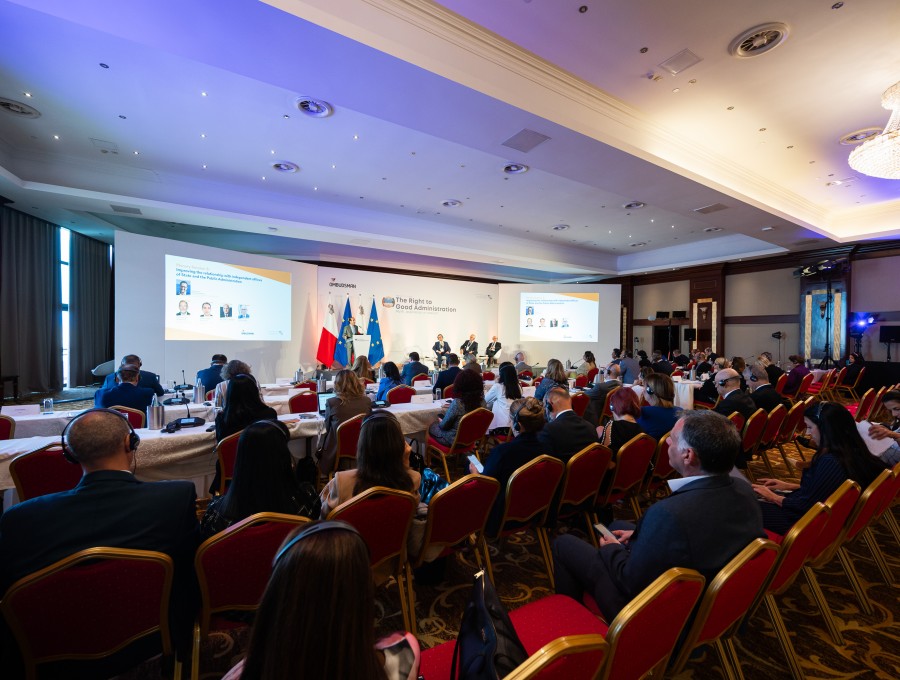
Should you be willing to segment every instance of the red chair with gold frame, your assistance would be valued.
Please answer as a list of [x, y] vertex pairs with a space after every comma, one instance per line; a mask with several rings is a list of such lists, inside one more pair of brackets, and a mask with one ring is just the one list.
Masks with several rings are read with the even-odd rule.
[[[146, 658], [162, 652], [166, 657], [174, 653], [169, 626], [169, 603], [174, 569], [171, 557], [160, 552], [98, 547], [80, 551], [23, 578], [11, 585], [4, 595], [0, 608], [18, 644], [29, 680], [38, 677], [39, 666], [46, 662], [81, 661], [98, 661], [141, 641], [151, 645]], [[181, 678], [181, 663], [175, 660], [175, 678]], [[146, 638], [151, 635], [159, 635], [159, 645]], [[116, 675], [129, 669], [124, 667], [110, 674]]]
[[136, 409], [124, 406], [116, 405], [109, 408], [120, 412], [125, 415], [133, 429], [139, 429], [145, 427], [145, 413]]
[[[760, 438], [766, 426], [767, 418], [767, 413], [761, 408], [755, 411], [746, 422], [743, 428], [737, 427], [742, 436], [741, 445], [743, 460], [749, 463], [752, 459], [758, 448]], [[775, 476], [768, 458], [764, 457], [763, 459], [768, 471], [771, 476]], [[727, 416], [733, 421], [737, 418], [744, 418], [739, 413], [735, 412]], [[747, 468], [750, 478], [754, 479], [748, 464]]]
[[869, 388], [863, 395], [861, 399], [855, 404], [849, 404], [845, 406], [854, 418], [855, 422], [859, 423], [867, 418], [872, 408], [879, 393], [875, 388]]
[[[858, 392], [859, 387], [867, 370], [865, 366], [858, 373], [856, 378], [852, 384], [844, 384], [842, 375], [839, 381], [834, 384], [834, 392], [836, 396], [840, 396], [842, 393], [846, 393], [850, 399], [858, 401], [860, 400], [860, 396]], [[843, 367], [842, 372], [846, 372], [846, 367]]]
[[777, 380], [775, 386], [775, 390], [781, 395], [785, 397], [784, 390], [788, 377], [788, 373], [782, 373]]
[[194, 562], [201, 592], [201, 609], [194, 627], [191, 678], [195, 680], [199, 677], [200, 645], [211, 632], [244, 626], [220, 614], [232, 611], [256, 611], [269, 579], [275, 554], [286, 537], [296, 526], [310, 521], [304, 517], [274, 513], [258, 513], [246, 518], [204, 541], [196, 551]]
[[13, 439], [14, 437], [16, 424], [14, 419], [8, 416], [0, 414], [0, 441], [5, 440]]
[[[644, 480], [657, 446], [656, 440], [645, 434], [639, 434], [630, 440], [620, 448], [616, 457], [614, 469], [610, 471], [602, 487], [596, 503], [597, 508], [623, 500], [628, 499], [636, 518], [641, 518], [642, 512], [636, 496]], [[595, 511], [594, 522], [599, 521]]]
[[[546, 455], [541, 455], [518, 468], [510, 477], [507, 484], [504, 512], [496, 535], [486, 536], [486, 540], [500, 539], [506, 536], [533, 528], [536, 534], [548, 577], [553, 588], [552, 560], [549, 542], [540, 528], [545, 524], [550, 507], [565, 469], [560, 459]], [[495, 581], [489, 552], [485, 551], [486, 567], [491, 580]]]
[[308, 380], [297, 384], [292, 387], [299, 389], [308, 389], [313, 392], [317, 392], [318, 386], [316, 380]]
[[814, 379], [814, 374], [809, 373], [802, 378], [801, 382], [796, 391], [793, 395], [789, 394], [784, 395], [793, 403], [803, 400], [808, 396], [807, 394], [808, 390]]
[[336, 430], [337, 444], [333, 468], [330, 472], [329, 477], [333, 477], [335, 472], [340, 469], [341, 461], [350, 461], [351, 467], [355, 466], [356, 456], [362, 423], [365, 418], [365, 414], [359, 414], [345, 421], [338, 426]]
[[294, 395], [289, 398], [288, 403], [289, 413], [309, 413], [318, 411], [318, 398], [317, 393], [313, 391], [303, 392]]
[[594, 382], [594, 378], [599, 374], [600, 370], [599, 368], [592, 368], [587, 373], [587, 381], [590, 383]]
[[496, 376], [494, 372], [492, 371], [484, 371], [482, 374], [483, 381], [492, 381], [496, 380]]
[[453, 386], [452, 384], [443, 389], [442, 399], [454, 399], [454, 393]]
[[207, 390], [204, 397], [205, 401], [212, 401], [214, 397], [215, 391], [214, 387], [213, 389]]
[[418, 500], [414, 494], [384, 487], [373, 487], [335, 507], [328, 515], [328, 520], [342, 520], [354, 526], [365, 541], [369, 549], [371, 566], [377, 580], [383, 571], [389, 571], [396, 581], [398, 587], [402, 614], [405, 628], [415, 634], [416, 624], [414, 592], [412, 586], [412, 574], [407, 553], [407, 540], [409, 529], [418, 506]]
[[576, 392], [571, 395], [572, 408], [575, 413], [581, 417], [583, 417], [590, 402], [590, 398], [583, 392]]
[[217, 493], [221, 495], [225, 493], [233, 476], [234, 469], [239, 438], [243, 430], [221, 439], [215, 447], [215, 452], [219, 466], [219, 488]]
[[[765, 425], [759, 439], [755, 453], [764, 460], [767, 470], [773, 471], [773, 469], [767, 455], [767, 450], [774, 447], [787, 415], [787, 411], [783, 404], [779, 404], [772, 411], [767, 414]], [[793, 470], [793, 466], [787, 457], [782, 452], [782, 458], [789, 473]]]
[[579, 375], [575, 377], [574, 387], [578, 389], [583, 389], [588, 384], [588, 379], [586, 375]]
[[[597, 547], [596, 537], [590, 514], [595, 505], [602, 481], [610, 467], [613, 455], [610, 449], [599, 444], [591, 444], [573, 455], [566, 464], [565, 475], [559, 500], [554, 513], [547, 513], [555, 520], [564, 520], [580, 515], [584, 518], [587, 534]], [[545, 532], [545, 541], [549, 544], [548, 526], [539, 530]]]
[[402, 385], [398, 385], [387, 392], [386, 398], [389, 404], [410, 403], [412, 396], [416, 395], [416, 390], [410, 386]]
[[441, 457], [447, 480], [452, 481], [447, 460], [451, 456], [467, 455], [471, 453], [478, 455], [478, 448], [485, 438], [493, 418], [493, 412], [485, 408], [477, 408], [462, 416], [454, 440], [450, 446], [445, 446], [430, 436], [427, 437], [427, 453], [430, 458], [432, 451]]
[[804, 413], [808, 403], [803, 401], [797, 401], [789, 410], [782, 425], [782, 428], [776, 440], [776, 444], [783, 458], [787, 455], [784, 448], [788, 443], [793, 443], [801, 459], [806, 460], [799, 445], [796, 440], [797, 436], [804, 430]]
[[533, 377], [533, 371], [529, 371], [525, 370], [527, 371], [522, 371], [517, 373], [517, 376], [521, 379], [527, 380], [531, 380]]
[[414, 385], [418, 381], [427, 381], [430, 383], [431, 379], [427, 374], [421, 373], [413, 377], [409, 384]]
[[[604, 399], [603, 406], [601, 410], [599, 421], [601, 425], [607, 424], [612, 418], [612, 413], [610, 405], [610, 400], [613, 393], [622, 388], [621, 385], [608, 391]], [[641, 397], [643, 400], [643, 393]]]
[[837, 369], [830, 369], [823, 375], [821, 380], [817, 382], [813, 381], [809, 386], [807, 390], [807, 394], [824, 399], [829, 398], [829, 392], [832, 387], [832, 381], [837, 373]]
[[671, 465], [668, 454], [670, 432], [666, 432], [658, 441], [656, 450], [651, 461], [651, 468], [645, 479], [641, 492], [651, 497], [661, 492], [663, 496], [668, 494], [667, 480], [679, 474]]
[[669, 674], [673, 676], [682, 672], [693, 650], [703, 645], [712, 645], [717, 653], [726, 678], [742, 677], [732, 639], [736, 631], [736, 623], [743, 618], [769, 578], [778, 555], [779, 549], [778, 544], [758, 537], [720, 570], [705, 592], [693, 621], [679, 648], [679, 653], [669, 670]]
[[9, 469], [20, 502], [40, 496], [72, 489], [79, 483], [82, 477], [82, 469], [80, 465], [71, 463], [63, 455], [60, 443], [54, 443], [31, 452], [20, 454], [10, 462]]

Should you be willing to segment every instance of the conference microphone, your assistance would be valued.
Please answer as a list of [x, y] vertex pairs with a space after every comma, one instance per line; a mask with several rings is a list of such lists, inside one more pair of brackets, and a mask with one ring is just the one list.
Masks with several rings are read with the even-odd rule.
[[193, 389], [194, 386], [186, 383], [185, 371], [182, 368], [183, 380], [182, 384], [173, 386], [173, 391], [182, 391], [190, 389]]

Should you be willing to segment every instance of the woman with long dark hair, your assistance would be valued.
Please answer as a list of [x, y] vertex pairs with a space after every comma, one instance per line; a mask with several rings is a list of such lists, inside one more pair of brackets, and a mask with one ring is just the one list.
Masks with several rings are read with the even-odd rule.
[[393, 388], [404, 384], [401, 378], [401, 375], [397, 366], [394, 362], [385, 362], [382, 367], [384, 375], [380, 380], [376, 396], [376, 400], [381, 400], [386, 399], [388, 391]]
[[457, 374], [453, 384], [453, 392], [454, 398], [447, 411], [432, 424], [429, 429], [429, 435], [445, 446], [450, 446], [454, 441], [462, 416], [480, 407], [485, 406], [482, 376], [471, 369], [464, 369]]
[[[819, 402], [808, 407], [804, 412], [804, 418], [811, 443], [815, 446], [816, 452], [803, 471], [799, 484], [764, 478], [752, 487], [762, 497], [763, 523], [765, 528], [779, 534], [785, 534], [815, 503], [825, 501], [847, 478], [857, 482], [863, 490], [887, 467], [885, 463], [871, 454], [859, 434], [852, 416], [843, 405], [830, 402]], [[791, 493], [782, 496], [778, 491]]]
[[854, 385], [860, 373], [865, 366], [866, 363], [864, 357], [859, 353], [853, 352], [848, 355], [846, 365], [847, 369], [842, 382], [843, 385]]
[[239, 439], [232, 480], [226, 493], [210, 501], [201, 523], [201, 535], [205, 539], [254, 514], [262, 512], [271, 512], [311, 516], [312, 508], [304, 508], [300, 498], [299, 489], [291, 469], [291, 455], [288, 449], [289, 431], [284, 424], [276, 420], [260, 420], [245, 428]]
[[374, 380], [374, 372], [366, 355], [359, 355], [356, 359], [353, 365], [352, 370], [359, 378], [362, 381], [367, 380], [371, 381]]
[[300, 525], [288, 536], [275, 557], [272, 573], [253, 623], [246, 657], [225, 676], [225, 680], [294, 680], [298, 678], [374, 680], [412, 680], [418, 675], [419, 645], [411, 634], [396, 634], [379, 642], [375, 641], [374, 587], [367, 546], [356, 530], [348, 523], [332, 521]]
[[349, 470], [338, 471], [321, 492], [321, 517], [325, 518], [333, 508], [375, 486], [382, 486], [408, 492], [417, 493], [421, 482], [420, 474], [409, 467], [410, 446], [406, 441], [396, 417], [388, 411], [378, 410], [366, 418], [362, 424], [357, 447], [357, 468]]
[[277, 414], [275, 410], [264, 403], [260, 396], [258, 384], [253, 376], [245, 374], [239, 374], [231, 377], [228, 382], [224, 409], [216, 416], [215, 423], [216, 441], [238, 432], [257, 420], [277, 420]]
[[511, 363], [500, 366], [498, 379], [485, 396], [486, 407], [491, 409], [494, 414], [494, 420], [492, 424], [492, 431], [496, 431], [510, 426], [510, 406], [512, 402], [522, 397], [521, 387], [514, 367]]

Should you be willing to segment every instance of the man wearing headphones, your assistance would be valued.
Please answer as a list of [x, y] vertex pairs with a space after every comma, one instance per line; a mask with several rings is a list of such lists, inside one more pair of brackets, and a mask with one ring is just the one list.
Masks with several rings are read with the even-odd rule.
[[107, 408], [117, 406], [122, 406], [138, 410], [143, 413], [151, 403], [154, 396], [153, 390], [149, 388], [143, 388], [139, 386], [139, 370], [137, 366], [129, 365], [122, 365], [117, 372], [118, 384], [109, 389], [99, 390], [95, 393], [95, 406]]
[[[150, 388], [160, 397], [164, 395], [164, 391], [156, 375], [150, 371], [140, 370], [142, 366], [141, 357], [131, 354], [123, 357], [120, 366], [131, 365], [136, 366], [139, 370], [139, 379], [138, 386], [144, 388]], [[116, 373], [107, 375], [101, 388], [104, 390], [114, 387], [116, 383]]]
[[561, 459], [565, 464], [575, 454], [591, 444], [599, 443], [595, 427], [572, 410], [571, 396], [564, 387], [554, 387], [547, 394], [547, 400], [550, 410], [551, 421], [544, 427], [538, 436], [539, 440], [543, 446], [543, 452]]
[[[505, 496], [507, 483], [514, 471], [545, 452], [544, 447], [539, 441], [537, 433], [544, 427], [546, 421], [543, 404], [532, 396], [514, 400], [510, 406], [511, 425], [515, 437], [511, 441], [500, 444], [492, 449], [481, 474], [497, 479], [500, 484], [500, 490], [492, 509], [486, 527], [487, 535], [492, 536], [497, 534], [505, 507]], [[478, 472], [475, 466], [470, 463], [469, 471], [474, 474]]]
[[141, 440], [121, 413], [107, 409], [91, 409], [74, 418], [63, 431], [64, 456], [82, 467], [83, 477], [74, 489], [33, 498], [13, 506], [0, 516], [0, 594], [17, 580], [84, 549], [99, 546], [159, 551], [172, 556], [175, 567], [170, 613], [176, 640], [186, 641], [189, 649], [191, 627], [197, 604], [197, 588], [192, 561], [199, 539], [199, 526], [196, 518], [194, 485], [188, 481], [142, 482], [135, 478], [135, 453]]
[[756, 362], [750, 368], [750, 375], [749, 386], [751, 390], [750, 396], [756, 407], [764, 409], [767, 413], [771, 413], [778, 405], [784, 405], [786, 409], [790, 410], [790, 403], [779, 394], [770, 382], [766, 368], [763, 364]]
[[737, 411], [747, 420], [755, 413], [758, 407], [750, 397], [740, 389], [740, 374], [732, 368], [720, 370], [715, 377], [716, 390], [721, 398], [719, 404], [713, 409], [726, 417]]

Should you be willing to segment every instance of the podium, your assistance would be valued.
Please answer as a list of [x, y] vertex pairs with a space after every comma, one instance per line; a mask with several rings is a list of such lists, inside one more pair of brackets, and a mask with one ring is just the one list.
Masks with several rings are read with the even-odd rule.
[[356, 357], [365, 355], [368, 359], [371, 341], [371, 335], [353, 335], [354, 349], [354, 353]]

